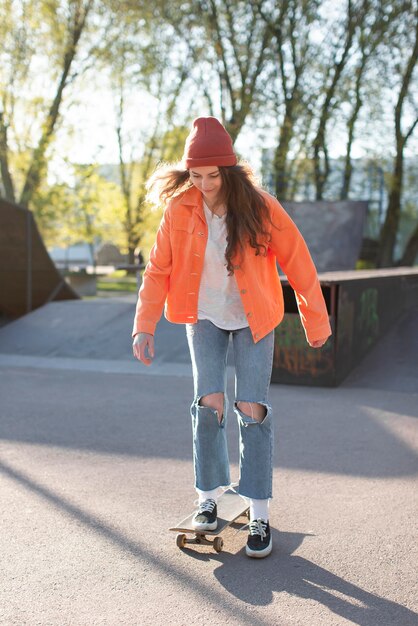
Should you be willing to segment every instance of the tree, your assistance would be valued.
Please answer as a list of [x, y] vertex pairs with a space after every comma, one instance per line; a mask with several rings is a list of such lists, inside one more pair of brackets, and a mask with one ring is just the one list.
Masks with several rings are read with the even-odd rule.
[[[395, 147], [395, 153], [389, 191], [389, 197], [385, 220], [380, 233], [379, 250], [377, 262], [378, 267], [387, 267], [394, 264], [394, 253], [401, 212], [401, 202], [404, 167], [404, 151], [408, 140], [412, 135], [418, 123], [418, 102], [413, 100], [414, 95], [412, 91], [413, 77], [417, 70], [418, 50], [418, 2], [414, 1], [405, 3], [406, 10], [398, 24], [398, 38], [392, 42], [394, 53], [394, 65], [399, 78], [399, 90], [394, 111]], [[404, 260], [409, 261], [415, 248], [416, 233], [414, 231], [406, 247]], [[409, 104], [408, 99], [412, 101], [413, 106], [409, 105], [413, 115], [413, 121], [408, 125], [404, 119], [405, 110]]]
[[343, 177], [340, 195], [340, 199], [345, 201], [348, 197], [352, 173], [352, 149], [355, 136], [355, 129], [359, 114], [364, 102], [364, 83], [369, 75], [367, 71], [378, 53], [386, 53], [385, 48], [390, 45], [392, 33], [391, 25], [399, 16], [400, 6], [390, 0], [364, 0], [359, 8], [360, 16], [358, 29], [356, 58], [354, 66], [347, 78], [349, 85], [347, 92], [346, 99], [351, 104], [351, 112], [348, 117], [347, 124], [347, 140], [344, 161]]
[[32, 5], [28, 3], [22, 7], [21, 14], [17, 8], [16, 3], [11, 0], [0, 0], [0, 13], [2, 17], [0, 24], [0, 36], [2, 43], [2, 47], [0, 51], [0, 171], [4, 197], [11, 202], [16, 202], [15, 182], [12, 175], [9, 146], [13, 120], [20, 86], [27, 80], [31, 59], [34, 53], [34, 48], [31, 33], [28, 28], [27, 15], [32, 13]]
[[263, 74], [271, 36], [268, 28], [261, 19], [255, 3], [244, 0], [192, 0], [188, 2], [179, 1], [156, 3], [160, 7], [161, 15], [173, 28], [188, 50], [188, 56], [193, 64], [190, 68], [190, 76], [205, 99], [210, 114], [219, 116], [235, 143], [263, 85]]
[[121, 248], [125, 245], [124, 234], [121, 224], [123, 216], [123, 199], [119, 186], [104, 179], [100, 172], [100, 166], [72, 164], [68, 163], [68, 170], [72, 175], [72, 181], [67, 183], [56, 183], [52, 185], [43, 185], [35, 196], [33, 202], [37, 217], [37, 222], [47, 246], [58, 245], [67, 246], [81, 241], [87, 243], [90, 247], [92, 259], [94, 256], [94, 246], [99, 240], [106, 241], [110, 240]]
[[45, 172], [47, 149], [51, 141], [58, 118], [64, 90], [68, 84], [73, 78], [70, 73], [71, 67], [77, 52], [80, 38], [85, 27], [87, 19], [92, 8], [94, 0], [71, 0], [66, 7], [64, 41], [61, 70], [56, 87], [55, 94], [44, 121], [39, 141], [33, 152], [32, 158], [20, 198], [20, 204], [28, 207], [37, 189]]
[[[158, 15], [146, 22], [139, 20], [134, 8], [129, 16], [125, 16], [120, 24], [121, 30], [119, 36], [115, 38], [113, 49], [106, 59], [111, 72], [112, 91], [115, 95], [115, 128], [118, 146], [118, 170], [124, 205], [123, 226], [125, 233], [130, 265], [135, 263], [134, 252], [136, 247], [141, 244], [145, 208], [146, 183], [159, 160], [169, 160], [178, 157], [184, 141], [184, 134], [180, 137], [173, 130], [173, 121], [177, 111], [180, 95], [188, 78], [190, 59], [181, 54], [177, 54], [177, 60], [173, 59], [178, 41], [173, 37], [172, 30]], [[128, 96], [136, 93], [138, 102], [145, 97], [152, 100], [155, 105], [146, 128], [141, 131], [138, 127], [128, 130], [126, 122], [127, 111], [129, 107]]]
[[317, 130], [313, 142], [313, 152], [314, 176], [317, 200], [322, 200], [325, 186], [330, 170], [327, 140], [327, 126], [331, 116], [337, 105], [337, 87], [350, 57], [354, 41], [354, 37], [359, 21], [359, 4], [351, 0], [347, 0], [346, 15], [339, 23], [335, 22], [331, 25], [333, 38], [324, 68], [324, 83], [325, 87], [323, 100], [320, 110]]
[[260, 18], [259, 13], [255, 4], [237, 0], [201, 0], [200, 4], [207, 27], [207, 42], [213, 42], [217, 63], [221, 111], [221, 117], [234, 142], [237, 138], [251, 109], [266, 59], [266, 52], [271, 36], [268, 28]]
[[[18, 201], [24, 206], [29, 206], [46, 173], [47, 153], [56, 129], [65, 90], [78, 73], [72, 71], [76, 55], [79, 49], [81, 36], [87, 27], [87, 21], [92, 10], [95, 0], [60, 0], [36, 2], [32, 0], [22, 3], [11, 0], [3, 0], [6, 17], [5, 48], [3, 52], [3, 71], [1, 83], [0, 136], [0, 162], [4, 192], [7, 198]], [[43, 54], [42, 63], [48, 67], [53, 95], [48, 104], [45, 98], [33, 98], [32, 104], [42, 102], [43, 118], [40, 122], [37, 131], [31, 133], [33, 139], [37, 135], [24, 178], [21, 192], [18, 197], [10, 165], [11, 148], [9, 141], [9, 132], [12, 127], [16, 136], [20, 133], [15, 127], [15, 112], [17, 99], [25, 92], [27, 83], [31, 76], [33, 61], [40, 61]]]
[[260, 14], [272, 36], [272, 45], [277, 61], [270, 57], [269, 62], [278, 66], [278, 78], [275, 82], [279, 93], [276, 108], [278, 112], [283, 109], [282, 120], [279, 124], [279, 139], [274, 156], [275, 193], [279, 198], [284, 199], [288, 198], [291, 185], [289, 154], [291, 143], [296, 134], [297, 120], [300, 116], [309, 117], [309, 109], [307, 105], [310, 97], [305, 75], [308, 71], [317, 49], [312, 40], [310, 34], [318, 19], [319, 0], [284, 0], [279, 4], [272, 5], [269, 0], [265, 1], [260, 0], [257, 7]]

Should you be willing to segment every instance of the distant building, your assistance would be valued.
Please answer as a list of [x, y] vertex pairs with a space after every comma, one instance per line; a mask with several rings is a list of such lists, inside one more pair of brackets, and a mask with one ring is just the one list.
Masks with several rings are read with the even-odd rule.
[[122, 264], [127, 263], [127, 256], [122, 254], [117, 246], [109, 242], [105, 242], [98, 247], [95, 254], [96, 260], [97, 265], [114, 265], [114, 266]]
[[53, 247], [48, 250], [49, 254], [58, 268], [63, 268], [73, 266], [86, 267], [94, 264], [94, 260], [91, 248], [87, 243], [79, 243], [66, 247], [68, 248], [58, 247]]

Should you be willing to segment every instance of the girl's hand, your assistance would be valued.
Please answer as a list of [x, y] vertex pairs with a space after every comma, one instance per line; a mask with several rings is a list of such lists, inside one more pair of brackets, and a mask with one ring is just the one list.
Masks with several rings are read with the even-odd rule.
[[133, 346], [133, 353], [136, 358], [141, 361], [148, 366], [152, 363], [154, 356], [154, 339], [153, 335], [146, 333], [139, 333], [134, 337]]
[[329, 337], [327, 337], [323, 339], [319, 339], [312, 342], [308, 342], [311, 347], [314, 348], [319, 348], [323, 346], [326, 342], [328, 338]]

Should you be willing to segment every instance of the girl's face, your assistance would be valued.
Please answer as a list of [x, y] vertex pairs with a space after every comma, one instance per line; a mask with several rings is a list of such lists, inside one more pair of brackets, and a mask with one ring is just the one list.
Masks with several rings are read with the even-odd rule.
[[214, 202], [218, 198], [222, 185], [222, 179], [220, 171], [217, 166], [204, 166], [192, 168], [189, 171], [191, 181], [195, 187], [201, 191], [206, 201], [210, 204]]

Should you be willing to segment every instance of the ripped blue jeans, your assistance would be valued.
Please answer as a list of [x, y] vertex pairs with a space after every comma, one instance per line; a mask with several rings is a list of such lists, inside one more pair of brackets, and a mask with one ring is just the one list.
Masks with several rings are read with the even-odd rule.
[[[193, 451], [195, 478], [195, 486], [199, 489], [206, 491], [230, 484], [229, 462], [226, 433], [228, 402], [226, 391], [227, 373], [227, 358], [230, 334], [232, 337], [235, 365], [235, 397], [234, 410], [238, 420], [239, 427], [240, 473], [238, 490], [241, 495], [256, 499], [267, 499], [272, 497], [273, 433], [271, 409], [268, 403], [268, 393], [271, 375], [274, 344], [274, 330], [255, 344], [249, 327], [233, 331], [220, 329], [208, 320], [199, 320], [194, 324], [187, 324], [186, 329], [193, 369], [194, 387], [194, 399], [191, 409], [193, 433]], [[224, 409], [222, 419], [219, 423], [217, 411], [201, 405], [199, 400], [204, 396], [220, 392], [224, 394]], [[237, 406], [237, 402], [248, 402], [262, 404], [266, 409], [266, 415], [261, 423], [240, 411]]]

